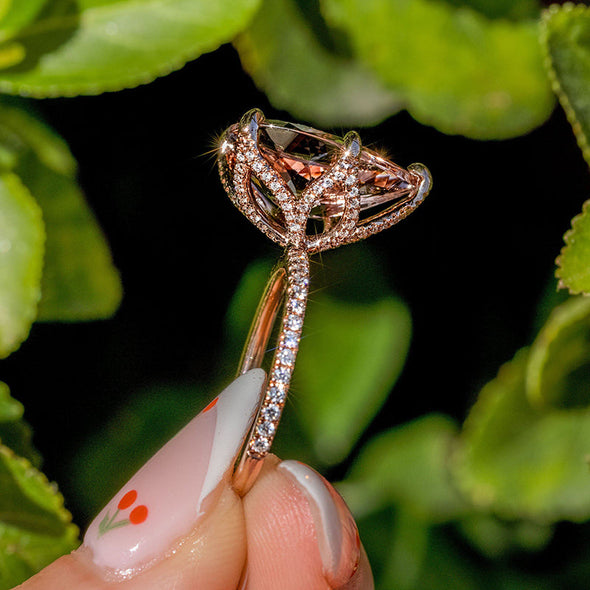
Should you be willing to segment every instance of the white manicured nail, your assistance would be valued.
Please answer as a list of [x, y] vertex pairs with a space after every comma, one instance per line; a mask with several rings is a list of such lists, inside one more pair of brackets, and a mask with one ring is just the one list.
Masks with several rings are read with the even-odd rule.
[[290, 475], [292, 479], [303, 492], [309, 502], [314, 522], [319, 548], [325, 575], [328, 582], [335, 588], [345, 584], [352, 576], [357, 569], [360, 556], [360, 540], [355, 522], [344, 501], [332, 486], [320, 475], [308, 466], [296, 461], [283, 461], [278, 468]]

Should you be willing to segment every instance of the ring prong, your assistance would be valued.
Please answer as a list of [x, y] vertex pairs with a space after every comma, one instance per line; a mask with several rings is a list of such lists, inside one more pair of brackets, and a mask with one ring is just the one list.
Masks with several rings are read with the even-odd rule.
[[408, 171], [420, 176], [421, 180], [416, 193], [415, 202], [421, 202], [428, 194], [432, 187], [432, 177], [427, 167], [420, 163], [414, 163], [408, 166]]
[[353, 157], [358, 158], [362, 150], [362, 143], [361, 139], [359, 135], [356, 131], [350, 131], [345, 135], [344, 140], [344, 146], [347, 152]]
[[265, 121], [265, 117], [263, 112], [257, 108], [253, 108], [247, 112], [243, 115], [240, 121], [240, 128], [249, 133], [252, 138], [255, 139], [257, 138], [258, 129], [260, 124]]

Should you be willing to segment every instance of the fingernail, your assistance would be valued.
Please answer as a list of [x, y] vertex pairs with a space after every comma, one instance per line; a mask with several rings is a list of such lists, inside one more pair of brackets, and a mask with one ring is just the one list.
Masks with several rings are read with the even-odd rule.
[[166, 554], [167, 550], [191, 531], [204, 511], [204, 503], [224, 478], [228, 476], [256, 414], [262, 393], [265, 376], [263, 369], [254, 369], [236, 379], [197, 416], [151, 458], [129, 481], [99, 514], [91, 524], [84, 538], [84, 545], [91, 549], [94, 563], [105, 570], [118, 576], [129, 577], [144, 569]]
[[357, 569], [360, 557], [360, 540], [355, 522], [343, 499], [325, 479], [312, 469], [298, 461], [283, 461], [278, 467], [289, 474], [296, 485], [302, 490], [310, 505], [313, 518], [325, 576], [329, 584], [336, 588], [348, 582]]

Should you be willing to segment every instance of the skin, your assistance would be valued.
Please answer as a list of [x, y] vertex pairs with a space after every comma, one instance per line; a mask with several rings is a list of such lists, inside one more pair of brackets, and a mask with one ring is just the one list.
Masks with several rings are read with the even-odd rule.
[[[231, 488], [229, 478], [223, 481], [217, 495], [191, 533], [172, 547], [154, 564], [129, 579], [111, 578], [92, 563], [89, 550], [83, 547], [69, 555], [61, 558], [17, 588], [24, 590], [61, 590], [66, 587], [81, 590], [190, 590], [201, 589], [212, 590], [302, 590], [370, 590], [374, 587], [371, 570], [364, 550], [360, 544], [348, 543], [343, 546], [344, 555], [338, 571], [325, 573], [322, 563], [316, 530], [310, 506], [303, 492], [283, 470], [278, 469], [279, 459], [269, 456], [259, 477], [250, 492], [241, 499]], [[327, 484], [344, 522], [351, 518], [345, 505], [332, 486]]]

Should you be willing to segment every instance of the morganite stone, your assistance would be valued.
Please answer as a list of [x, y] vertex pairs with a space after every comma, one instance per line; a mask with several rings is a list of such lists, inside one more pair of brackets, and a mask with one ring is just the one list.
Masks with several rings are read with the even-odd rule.
[[[342, 138], [302, 125], [278, 121], [266, 120], [260, 124], [259, 137], [259, 148], [262, 154], [286, 183], [295, 196], [299, 196], [310, 182], [322, 176], [340, 157], [343, 144]], [[376, 152], [364, 148], [361, 154], [359, 176], [359, 194], [361, 201], [361, 211], [409, 197], [421, 180], [415, 175], [386, 160]], [[312, 210], [312, 218], [335, 217], [340, 215], [344, 207], [345, 185], [341, 184], [328, 189], [323, 197], [322, 204]], [[253, 192], [267, 201], [273, 201], [272, 195], [264, 185], [253, 174], [252, 185]]]

